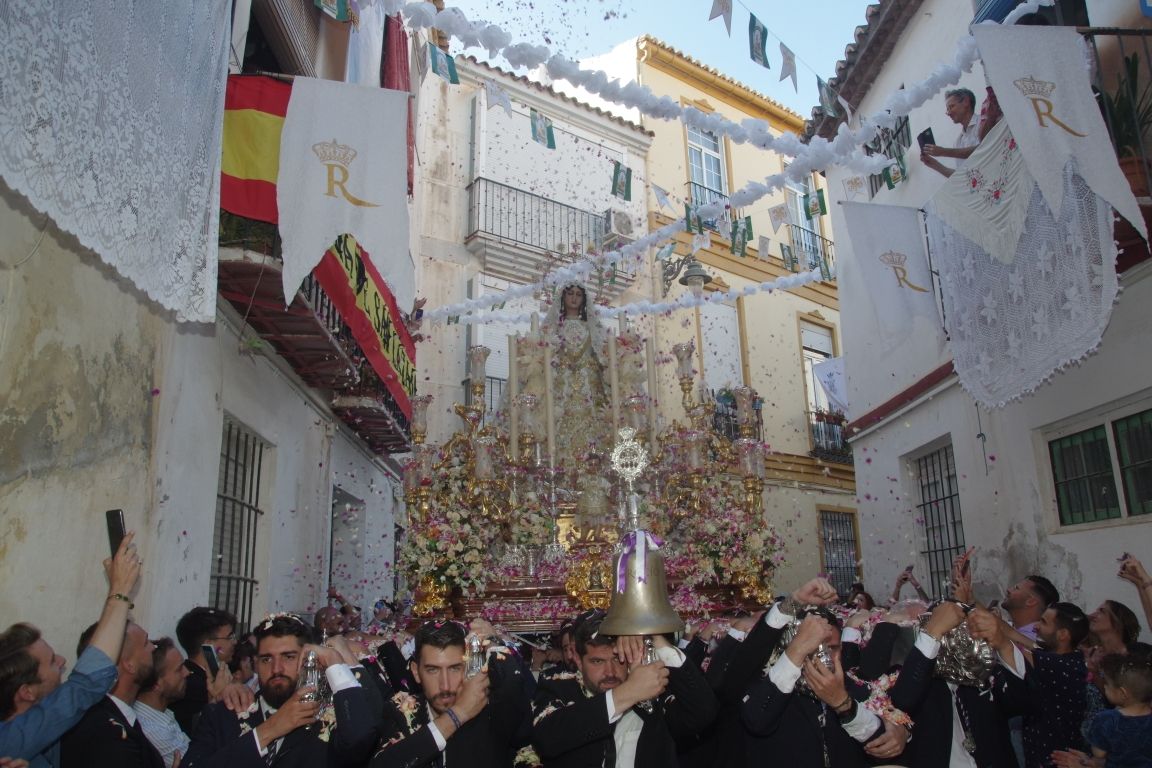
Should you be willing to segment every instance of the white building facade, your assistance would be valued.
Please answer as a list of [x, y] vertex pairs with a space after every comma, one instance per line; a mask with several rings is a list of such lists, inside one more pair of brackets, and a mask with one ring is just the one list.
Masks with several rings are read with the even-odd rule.
[[[1152, 490], [1149, 443], [1152, 438], [1152, 364], [1147, 353], [1152, 291], [1152, 264], [1129, 257], [1121, 262], [1121, 294], [1098, 352], [1021, 399], [995, 411], [979, 407], [958, 383], [938, 318], [910, 318], [901, 334], [884, 334], [873, 300], [862, 282], [841, 206], [829, 205], [837, 244], [852, 447], [855, 455], [864, 565], [873, 594], [887, 594], [900, 570], [912, 563], [928, 591], [942, 594], [952, 558], [970, 546], [976, 549], [974, 578], [979, 599], [1002, 599], [1005, 589], [1031, 573], [1053, 580], [1064, 598], [1091, 610], [1106, 597], [1134, 605], [1139, 601], [1129, 585], [1116, 579], [1116, 561], [1125, 551], [1152, 561]], [[859, 114], [876, 114], [893, 91], [923, 78], [951, 53], [974, 19], [984, 18], [994, 4], [928, 0], [875, 5], [832, 83]], [[952, 146], [959, 129], [945, 116], [942, 92], [883, 137], [881, 151], [901, 151], [907, 159], [907, 180], [889, 191], [875, 176], [855, 200], [921, 208], [945, 179], [921, 163], [913, 137], [931, 127], [939, 145]], [[1137, 8], [1107, 2], [1059, 3], [1064, 22], [1084, 26], [1084, 11], [1093, 26], [1149, 29]], [[1104, 82], [1110, 82], [1118, 55], [1116, 36], [1095, 35]], [[843, 182], [854, 173], [836, 167], [827, 173], [833, 201], [847, 199]], [[978, 63], [959, 83], [984, 99], [985, 79]], [[815, 124], [823, 136], [836, 127], [828, 120]], [[1141, 37], [1128, 40], [1128, 51], [1141, 47]]]

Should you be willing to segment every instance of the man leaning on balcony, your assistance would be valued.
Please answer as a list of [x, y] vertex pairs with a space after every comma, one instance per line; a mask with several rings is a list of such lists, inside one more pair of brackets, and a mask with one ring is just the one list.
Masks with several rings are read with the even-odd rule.
[[971, 90], [960, 88], [946, 92], [946, 114], [955, 123], [962, 127], [954, 148], [944, 147], [933, 144], [925, 144], [922, 149], [920, 159], [928, 167], [947, 177], [953, 175], [954, 169], [943, 164], [937, 157], [953, 158], [961, 162], [969, 157], [980, 142], [975, 96]]

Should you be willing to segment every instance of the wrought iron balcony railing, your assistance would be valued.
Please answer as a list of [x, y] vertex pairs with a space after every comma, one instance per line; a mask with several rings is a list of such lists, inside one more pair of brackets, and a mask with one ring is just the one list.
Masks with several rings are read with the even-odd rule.
[[485, 234], [520, 244], [562, 254], [573, 252], [583, 254], [588, 247], [599, 248], [607, 232], [607, 225], [604, 214], [587, 211], [488, 179], [478, 178], [469, 187], [471, 197], [469, 235]]
[[788, 266], [795, 271], [806, 271], [820, 268], [826, 279], [834, 279], [835, 269], [834, 242], [815, 232], [795, 224], [788, 224], [789, 228], [795, 264]]
[[[725, 205], [730, 204], [728, 195], [695, 182], [688, 182], [689, 196], [693, 208], [718, 203]], [[703, 220], [703, 226], [726, 238], [731, 237], [731, 229], [733, 220], [741, 218], [741, 212], [737, 209], [726, 208], [722, 214]]]
[[853, 458], [851, 449], [846, 440], [846, 419], [840, 414], [817, 411], [807, 413], [812, 449], [809, 454], [816, 458], [839, 463], [852, 464]]

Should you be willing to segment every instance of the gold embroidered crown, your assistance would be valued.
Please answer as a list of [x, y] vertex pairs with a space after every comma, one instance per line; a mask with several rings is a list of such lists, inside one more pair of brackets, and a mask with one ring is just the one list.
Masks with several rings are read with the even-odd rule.
[[889, 251], [879, 255], [879, 260], [883, 263], [889, 266], [898, 267], [902, 266], [906, 263], [907, 257], [905, 254], [893, 251]]
[[346, 145], [340, 144], [334, 139], [330, 142], [313, 144], [312, 149], [318, 158], [325, 164], [332, 163], [337, 163], [345, 167], [349, 166], [358, 153], [352, 148]]
[[1038, 80], [1029, 75], [1028, 77], [1015, 80], [1014, 84], [1025, 96], [1047, 98], [1054, 90], [1057, 85], [1053, 82]]

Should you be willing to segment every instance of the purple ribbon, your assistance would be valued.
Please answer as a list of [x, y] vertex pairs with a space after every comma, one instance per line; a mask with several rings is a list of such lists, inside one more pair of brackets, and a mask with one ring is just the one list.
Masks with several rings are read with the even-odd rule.
[[617, 566], [616, 593], [623, 593], [626, 588], [626, 577], [627, 563], [630, 555], [636, 556], [637, 562], [637, 583], [646, 583], [646, 555], [649, 550], [658, 551], [663, 541], [643, 530], [638, 529], [625, 535], [623, 542], [623, 550]]

